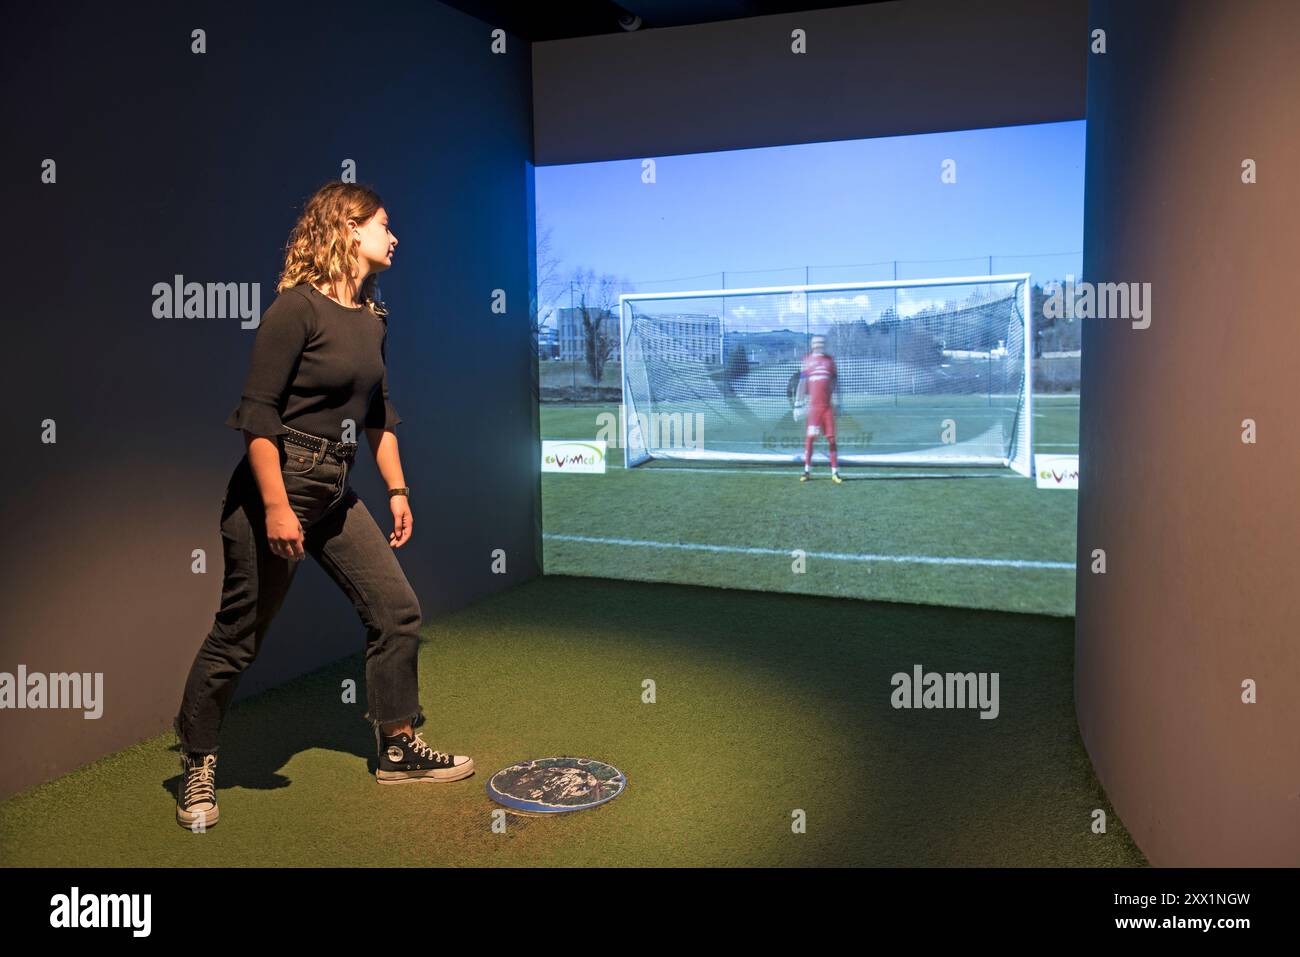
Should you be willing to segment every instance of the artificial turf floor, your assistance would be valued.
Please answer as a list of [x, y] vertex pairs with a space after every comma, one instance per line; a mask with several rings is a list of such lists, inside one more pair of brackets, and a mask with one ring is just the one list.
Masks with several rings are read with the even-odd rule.
[[[341, 685], [364, 676], [360, 654], [234, 705], [223, 727], [217, 776], [220, 822], [203, 834], [191, 833], [174, 822], [178, 754], [170, 731], [0, 803], [0, 863], [9, 866], [675, 866], [679, 865], [1132, 866], [1146, 863], [1104, 797], [1077, 732], [1072, 697], [1072, 618], [636, 582], [545, 576], [426, 623], [421, 652], [421, 693], [428, 720], [420, 732], [432, 747], [473, 755], [477, 773], [460, 782], [383, 787], [374, 782], [374, 741], [360, 703], [342, 703]], [[547, 818], [507, 816], [504, 833], [496, 833], [485, 783], [493, 771], [522, 759], [566, 754], [594, 757], [618, 766], [629, 779], [625, 794], [593, 810]], [[894, 710], [890, 677], [915, 665], [938, 672], [999, 672], [1000, 714], [981, 720], [976, 710]], [[1096, 808], [1107, 811], [1107, 833], [1090, 830]], [[799, 810], [807, 823], [803, 834], [791, 828]]]

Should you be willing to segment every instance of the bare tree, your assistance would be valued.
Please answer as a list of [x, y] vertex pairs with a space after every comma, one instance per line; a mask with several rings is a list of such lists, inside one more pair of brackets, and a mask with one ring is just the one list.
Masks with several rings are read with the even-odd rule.
[[613, 353], [618, 341], [618, 301], [621, 294], [632, 291], [630, 282], [608, 274], [597, 277], [594, 270], [579, 270], [572, 275], [571, 286], [575, 311], [581, 322], [584, 364], [593, 384], [600, 385], [605, 365]]
[[560, 274], [561, 262], [555, 251], [552, 228], [539, 217], [537, 221], [535, 254], [536, 270], [536, 287], [531, 291], [530, 306], [530, 321], [534, 355], [538, 354], [538, 340], [540, 328], [555, 314], [555, 304], [564, 288], [564, 282]]

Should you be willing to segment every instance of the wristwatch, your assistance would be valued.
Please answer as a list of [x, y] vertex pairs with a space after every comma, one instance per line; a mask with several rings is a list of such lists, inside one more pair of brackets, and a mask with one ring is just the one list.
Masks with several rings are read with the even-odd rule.
[[400, 487], [387, 490], [390, 498], [397, 495], [400, 495], [409, 497], [410, 489], [409, 487]]

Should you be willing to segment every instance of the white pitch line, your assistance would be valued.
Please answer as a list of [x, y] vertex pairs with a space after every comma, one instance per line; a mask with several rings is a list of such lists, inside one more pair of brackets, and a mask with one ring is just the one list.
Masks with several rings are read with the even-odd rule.
[[[1006, 469], [993, 473], [977, 471], [982, 468], [994, 468], [990, 466], [970, 467], [976, 471], [959, 473], [955, 471], [947, 472], [921, 472], [915, 473], [883, 471], [887, 466], [847, 466], [841, 474], [848, 481], [908, 479], [995, 479], [999, 480], [1018, 479], [1023, 477]], [[673, 466], [654, 464], [635, 468], [636, 475], [645, 475], [665, 472], [704, 475], [727, 475], [796, 477], [802, 469], [802, 462], [790, 464], [782, 468], [728, 468], [704, 466]], [[829, 465], [818, 462], [813, 473], [815, 481], [829, 476]], [[620, 463], [608, 462], [606, 468], [633, 471]], [[876, 469], [881, 471], [865, 472], [859, 470]]]
[[[1075, 563], [1026, 560], [865, 554], [805, 551], [805, 556], [843, 561], [880, 562], [903, 564], [962, 565], [987, 567], [1033, 568], [1075, 570]], [[558, 533], [544, 533], [544, 539], [579, 542], [590, 544], [604, 544], [737, 554], [790, 557], [792, 550], [769, 548], [728, 546], [693, 543], [673, 543], [621, 538], [596, 537]]]
[[[795, 478], [802, 469], [802, 463], [793, 463], [782, 469], [761, 469], [757, 468], [739, 469], [700, 466], [690, 467], [655, 465], [635, 468], [636, 474], [650, 474], [664, 472], [728, 475], [765, 475]], [[999, 479], [1022, 478], [1008, 469], [1002, 473], [992, 474], [905, 473], [885, 473], [862, 475], [856, 472], [841, 472], [848, 482], [865, 479], [943, 479], [950, 478], [967, 479], [984, 478]], [[819, 463], [813, 472], [814, 480], [823, 479], [829, 481], [829, 465]], [[622, 465], [609, 463], [608, 468], [627, 469]], [[869, 466], [853, 466], [854, 469], [863, 469]]]

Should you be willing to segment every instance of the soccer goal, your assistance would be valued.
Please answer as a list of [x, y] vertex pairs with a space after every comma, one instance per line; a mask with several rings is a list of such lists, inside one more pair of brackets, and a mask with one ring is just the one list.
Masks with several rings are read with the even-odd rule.
[[[837, 368], [836, 422], [838, 458], [845, 464], [1006, 467], [1026, 476], [1031, 473], [1032, 340], [1029, 273], [980, 277], [628, 294], [619, 297], [625, 463], [630, 467], [658, 459], [678, 461], [803, 462], [804, 424], [792, 416], [800, 369], [813, 335], [821, 334]], [[814, 462], [828, 462], [824, 438], [814, 443]]]

